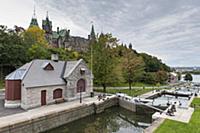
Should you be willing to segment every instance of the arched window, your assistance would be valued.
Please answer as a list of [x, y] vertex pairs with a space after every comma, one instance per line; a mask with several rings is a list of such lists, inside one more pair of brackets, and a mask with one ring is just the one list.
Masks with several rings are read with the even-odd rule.
[[63, 98], [62, 97], [62, 89], [59, 88], [59, 89], [54, 90], [53, 93], [53, 99]]
[[86, 84], [85, 80], [83, 79], [79, 79], [77, 83], [77, 92], [85, 92]]

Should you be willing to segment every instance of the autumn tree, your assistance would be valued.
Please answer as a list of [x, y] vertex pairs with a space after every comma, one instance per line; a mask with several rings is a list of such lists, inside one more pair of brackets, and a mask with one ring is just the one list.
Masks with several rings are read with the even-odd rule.
[[131, 89], [131, 86], [134, 81], [137, 81], [134, 79], [136, 79], [138, 75], [142, 73], [144, 69], [144, 63], [141, 57], [138, 56], [134, 54], [134, 53], [131, 49], [127, 49], [124, 59], [123, 64], [123, 74], [126, 81], [126, 83], [127, 81], [129, 85], [129, 89]]
[[37, 26], [31, 26], [33, 27], [29, 27], [23, 34], [24, 41], [27, 45], [28, 48], [27, 53], [29, 57], [30, 60], [35, 59], [45, 59], [50, 58], [50, 51], [49, 53], [48, 48], [49, 48], [47, 40], [45, 38], [45, 34], [44, 30], [41, 29]]

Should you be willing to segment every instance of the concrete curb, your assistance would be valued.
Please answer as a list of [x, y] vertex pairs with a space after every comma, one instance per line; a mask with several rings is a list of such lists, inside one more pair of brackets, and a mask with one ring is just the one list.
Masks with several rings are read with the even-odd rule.
[[150, 126], [144, 130], [144, 133], [152, 133], [163, 123], [165, 119], [163, 118], [159, 118], [153, 122], [151, 126]]

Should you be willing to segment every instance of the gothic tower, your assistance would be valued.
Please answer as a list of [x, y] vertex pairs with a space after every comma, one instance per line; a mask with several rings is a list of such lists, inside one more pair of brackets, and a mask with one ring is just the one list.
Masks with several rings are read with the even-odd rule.
[[35, 7], [34, 9], [33, 18], [32, 16], [31, 22], [29, 26], [30, 27], [35, 26], [39, 26], [37, 20], [35, 11]]
[[96, 39], [95, 30], [94, 29], [94, 25], [92, 25], [91, 32], [89, 36], [89, 40], [91, 41], [95, 41]]
[[42, 20], [42, 28], [45, 32], [45, 36], [47, 40], [49, 43], [50, 45], [52, 42], [52, 32], [53, 34], [52, 27], [52, 21], [49, 20], [48, 11], [47, 12], [46, 19], [44, 20]]
[[42, 28], [45, 32], [47, 34], [52, 34], [52, 21], [49, 20], [48, 12], [47, 11], [46, 20], [42, 20]]

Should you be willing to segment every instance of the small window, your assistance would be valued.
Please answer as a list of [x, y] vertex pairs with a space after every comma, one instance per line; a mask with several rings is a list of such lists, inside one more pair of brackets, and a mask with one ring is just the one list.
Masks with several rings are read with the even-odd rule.
[[45, 70], [54, 70], [54, 67], [49, 63], [48, 63], [44, 65], [43, 68]]
[[86, 68], [81, 68], [80, 70], [80, 74], [83, 75], [84, 75], [86, 70], [84, 69]]
[[62, 89], [57, 89], [53, 91], [53, 99], [63, 98], [62, 97]]

